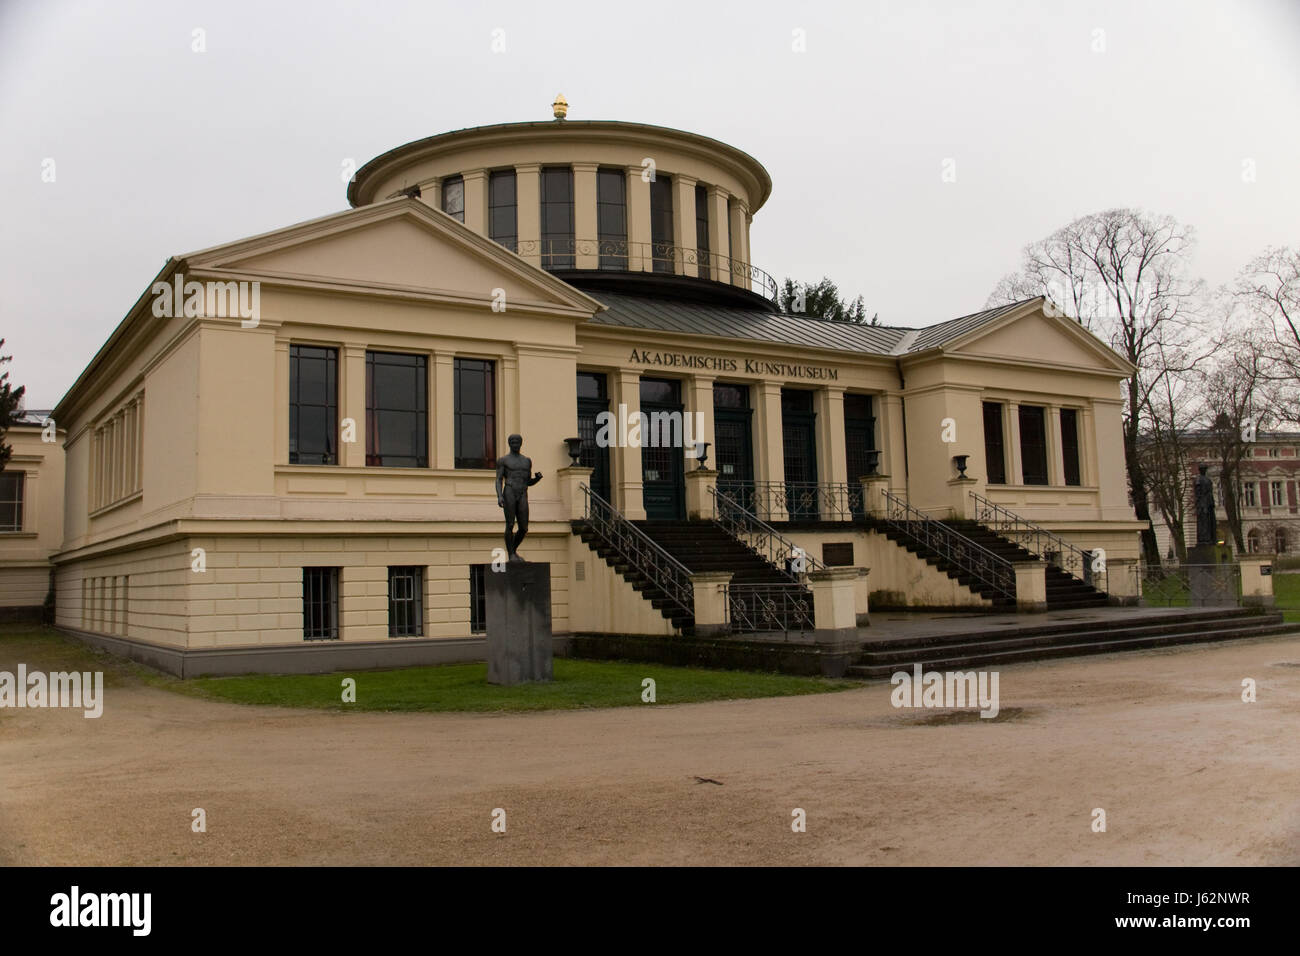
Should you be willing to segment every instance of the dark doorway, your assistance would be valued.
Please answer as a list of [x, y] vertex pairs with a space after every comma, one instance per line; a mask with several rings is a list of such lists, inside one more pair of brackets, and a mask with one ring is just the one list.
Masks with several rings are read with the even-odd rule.
[[817, 463], [813, 391], [784, 389], [781, 394], [782, 410], [784, 477], [786, 485], [786, 509], [791, 520], [816, 520], [819, 516], [817, 488]]
[[749, 400], [749, 386], [717, 383], [713, 387], [714, 415], [714, 449], [713, 456], [718, 474], [717, 487], [750, 511], [754, 510], [754, 481], [752, 435], [752, 411]]
[[647, 520], [676, 520], [684, 517], [683, 406], [681, 400], [680, 382], [673, 380], [642, 378], [640, 382], [640, 403], [644, 420], [641, 431], [643, 499]]
[[[844, 399], [844, 417], [847, 470], [846, 478], [851, 490], [860, 486], [859, 479], [869, 473], [869, 452], [875, 450], [875, 422], [871, 395], [845, 394]], [[856, 515], [864, 514], [861, 494], [850, 494], [849, 499], [852, 503], [852, 512]]]
[[610, 457], [608, 441], [617, 435], [617, 423], [613, 423], [605, 430], [606, 444], [602, 447], [598, 446], [596, 438], [600, 430], [598, 416], [608, 411], [607, 377], [603, 374], [579, 371], [577, 375], [578, 434], [583, 440], [579, 464], [594, 469], [589, 482], [593, 492], [606, 500], [610, 501]]

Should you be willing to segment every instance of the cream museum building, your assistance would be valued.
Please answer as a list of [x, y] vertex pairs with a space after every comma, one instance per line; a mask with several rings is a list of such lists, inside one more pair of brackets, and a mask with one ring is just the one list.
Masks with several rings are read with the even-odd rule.
[[[61, 476], [41, 463], [41, 515], [51, 494], [62, 494], [60, 545], [49, 550], [57, 627], [177, 674], [318, 670], [483, 658], [483, 578], [501, 558], [503, 521], [494, 488], [494, 464], [514, 432], [544, 479], [530, 489], [531, 524], [520, 554], [551, 566], [555, 636], [752, 634], [868, 627], [874, 607], [1047, 609], [1130, 599], [1139, 528], [1127, 499], [1119, 389], [1131, 366], [1102, 342], [1035, 299], [909, 329], [837, 323], [779, 309], [776, 280], [753, 264], [749, 228], [773, 192], [767, 170], [742, 150], [698, 134], [628, 122], [567, 120], [561, 98], [554, 119], [456, 130], [400, 146], [364, 164], [347, 187], [348, 210], [169, 259], [51, 414], [64, 450]], [[1025, 546], [1015, 555], [994, 545], [1013, 536]]]

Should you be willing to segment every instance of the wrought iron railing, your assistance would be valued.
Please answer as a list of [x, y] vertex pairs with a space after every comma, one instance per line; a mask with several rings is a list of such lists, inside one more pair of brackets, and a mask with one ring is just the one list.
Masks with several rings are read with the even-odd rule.
[[865, 515], [862, 483], [758, 481], [720, 481], [716, 485], [762, 520], [798, 520], [849, 521]]
[[1237, 605], [1241, 598], [1240, 565], [1234, 562], [1217, 564], [1186, 564], [1174, 566], [1154, 566], [1139, 562], [1132, 567], [1130, 573], [1136, 576], [1133, 593], [1139, 594], [1141, 606], [1168, 607], [1224, 606]]
[[914, 541], [931, 549], [953, 564], [1004, 596], [1015, 598], [1016, 592], [1014, 568], [1010, 562], [961, 534], [954, 529], [931, 518], [888, 491], [882, 491], [886, 505], [883, 519], [886, 523]]
[[813, 601], [810, 591], [797, 585], [747, 584], [728, 584], [726, 588], [727, 625], [732, 632], [797, 631], [804, 634], [814, 629]]
[[731, 536], [744, 544], [796, 584], [802, 584], [806, 572], [826, 569], [823, 564], [759, 518], [721, 488], [708, 487], [709, 494], [714, 498], [713, 520]]
[[[759, 294], [774, 303], [779, 301], [779, 285], [769, 273], [747, 262], [707, 250], [661, 242], [637, 242], [618, 239], [573, 239], [564, 238], [506, 241], [501, 243], [522, 257], [539, 259], [542, 267], [550, 271], [586, 268], [615, 272], [651, 272], [695, 276], [741, 287]], [[579, 259], [585, 264], [579, 267]]]
[[579, 484], [585, 498], [584, 520], [594, 533], [637, 571], [643, 574], [678, 606], [689, 614], [694, 615], [694, 597], [690, 571], [619, 512], [615, 507], [584, 484]]
[[975, 520], [1084, 582], [1103, 592], [1107, 591], [1107, 575], [1104, 555], [1081, 549], [1052, 532], [1018, 515], [974, 492], [969, 492], [976, 506]]

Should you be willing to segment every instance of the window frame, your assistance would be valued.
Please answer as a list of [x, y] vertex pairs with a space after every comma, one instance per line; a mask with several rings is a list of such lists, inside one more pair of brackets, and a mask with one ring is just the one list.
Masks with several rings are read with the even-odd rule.
[[[576, 226], [575, 209], [574, 179], [572, 166], [542, 166], [539, 172], [539, 235], [541, 242], [541, 266], [545, 269], [574, 269], [576, 264], [575, 233]], [[567, 199], [550, 199], [551, 184], [562, 177], [566, 180]], [[567, 219], [567, 229], [556, 229], [552, 217]], [[567, 244], [567, 252], [556, 253], [554, 243]]]
[[[339, 437], [340, 420], [339, 415], [339, 348], [335, 346], [318, 345], [305, 343], [289, 343], [289, 395], [288, 464], [332, 466], [338, 465], [340, 460]], [[299, 381], [297, 368], [303, 357], [300, 351], [309, 349], [327, 353], [323, 359], [326, 367], [326, 382], [327, 402], [323, 406], [315, 403], [303, 403], [295, 398], [295, 380]], [[329, 440], [326, 444], [327, 451], [319, 455], [323, 461], [302, 461], [303, 453], [295, 446], [300, 443], [299, 433], [301, 429], [299, 418], [295, 416], [295, 410], [303, 408], [326, 408], [328, 419], [333, 423], [326, 431]]]
[[[497, 422], [496, 369], [497, 363], [495, 359], [470, 356], [456, 356], [453, 363], [453, 397], [454, 467], [458, 469], [492, 469], [496, 467], [497, 453]], [[461, 380], [462, 370], [469, 363], [481, 363], [486, 369], [486, 381], [484, 385], [484, 412], [469, 412], [462, 410], [461, 403], [462, 386]], [[463, 420], [474, 417], [483, 417], [484, 453], [481, 457], [462, 455]]]
[[[1002, 402], [983, 400], [982, 405], [982, 426], [984, 434], [984, 442], [987, 477], [986, 484], [1001, 485], [1008, 485], [1007, 450], [1005, 412], [1006, 403]], [[996, 413], [997, 432], [995, 440], [989, 433], [989, 425], [991, 418], [991, 409]], [[995, 445], [997, 450], [998, 480], [995, 480], [993, 469], [994, 456], [989, 453]]]
[[[424, 600], [425, 570], [423, 566], [416, 565], [388, 566], [387, 576], [388, 636], [391, 638], [424, 637]], [[396, 578], [405, 578], [413, 582], [410, 595], [399, 599], [394, 597], [394, 582]], [[398, 614], [399, 607], [405, 607], [404, 613]], [[403, 619], [401, 623], [397, 622], [399, 617]]]
[[[9, 533], [16, 534], [23, 533], [25, 528], [26, 472], [22, 470], [11, 470], [7, 468], [0, 472], [0, 533]], [[5, 484], [11, 484], [14, 488], [13, 497], [8, 497], [4, 489]], [[12, 521], [8, 518], [12, 514]], [[6, 479], [17, 479], [11, 481]]]
[[[340, 607], [340, 590], [341, 568], [332, 566], [305, 566], [303, 570], [302, 587], [303, 613], [303, 640], [309, 641], [342, 639], [339, 629]], [[318, 595], [312, 581], [327, 585], [328, 595], [323, 588]], [[313, 605], [326, 604], [323, 615], [316, 614]], [[328, 618], [326, 622], [313, 627], [311, 622], [318, 617]]]
[[[1017, 410], [1019, 429], [1021, 472], [1021, 483], [1025, 486], [1043, 487], [1050, 485], [1050, 458], [1048, 453], [1047, 412], [1046, 406], [1027, 404], [1018, 404]], [[1041, 481], [1032, 479], [1027, 467], [1029, 457], [1026, 450], [1041, 451]], [[1037, 415], [1041, 429], [1041, 440], [1036, 436], [1034, 441], [1026, 441], [1026, 420], [1032, 421]], [[1031, 475], [1035, 479], [1040, 478], [1040, 474], [1037, 470]], [[1039, 462], [1035, 460], [1033, 465], [1037, 466]]]
[[[492, 170], [489, 176], [488, 228], [489, 238], [513, 252], [517, 252], [518, 244], [518, 187], [516, 170], [512, 169]], [[503, 209], [510, 209], [511, 230], [498, 235], [496, 211]], [[498, 184], [508, 181], [511, 185], [511, 194], [509, 202], [500, 201]]]
[[[465, 192], [463, 175], [459, 174], [444, 178], [440, 186], [439, 205], [440, 210], [463, 224], [465, 220]], [[449, 187], [459, 186], [459, 208], [454, 208], [455, 204], [450, 202]]]
[[[376, 467], [402, 467], [425, 468], [429, 466], [429, 362], [426, 354], [367, 349], [365, 354], [366, 450], [365, 465]], [[411, 409], [393, 408], [378, 408], [375, 403], [375, 370], [380, 365], [416, 368], [414, 379], [418, 384], [415, 407]], [[415, 415], [417, 424], [414, 431], [417, 441], [414, 455], [389, 455], [389, 457], [414, 459], [414, 464], [403, 462], [386, 463], [377, 442], [381, 439], [380, 414], [385, 412], [399, 414]], [[411, 359], [410, 363], [379, 360], [392, 358]]]

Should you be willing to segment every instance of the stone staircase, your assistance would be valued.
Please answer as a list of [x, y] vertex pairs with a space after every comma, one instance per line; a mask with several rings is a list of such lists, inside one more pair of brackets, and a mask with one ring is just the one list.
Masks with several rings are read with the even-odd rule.
[[980, 626], [977, 616], [966, 629], [946, 619], [941, 633], [868, 641], [848, 672], [848, 676], [870, 679], [887, 678], [901, 670], [910, 670], [916, 664], [933, 671], [994, 667], [1017, 662], [1262, 636], [1296, 631], [1296, 625], [1283, 623], [1282, 615], [1262, 608], [1228, 608], [1189, 611], [1162, 611], [1024, 626]]
[[[1016, 606], [1015, 598], [1002, 594], [970, 572], [958, 567], [942, 553], [923, 543], [910, 530], [920, 522], [903, 521], [892, 523], [868, 518], [866, 523], [876, 531], [989, 601], [994, 610], [1011, 610]], [[1049, 564], [1046, 569], [1047, 606], [1049, 611], [1105, 606], [1109, 603], [1106, 595], [1061, 569]], [[974, 520], [946, 520], [939, 523], [999, 557], [1012, 562], [1036, 559], [1040, 557]]]
[[[792, 582], [784, 573], [713, 522], [701, 520], [653, 521], [632, 521], [634, 526], [692, 572], [731, 571], [733, 584], [774, 585], [789, 586]], [[606, 543], [586, 521], [576, 520], [571, 523], [574, 532], [684, 635], [691, 633], [695, 619], [686, 613], [645, 574]]]

